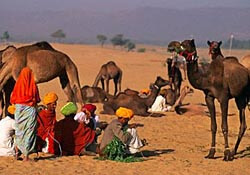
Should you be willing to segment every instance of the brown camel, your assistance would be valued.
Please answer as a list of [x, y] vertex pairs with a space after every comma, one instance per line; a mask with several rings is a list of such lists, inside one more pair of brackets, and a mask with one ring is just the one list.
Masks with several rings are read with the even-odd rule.
[[156, 98], [162, 86], [169, 85], [169, 81], [165, 80], [158, 76], [154, 84], [151, 85], [151, 94], [146, 98], [140, 98], [139, 96], [135, 95], [128, 95], [124, 93], [120, 93], [116, 96], [118, 97], [108, 99], [108, 101], [105, 101], [103, 107], [104, 111], [101, 112], [104, 114], [114, 114], [116, 110], [120, 107], [126, 107], [133, 110], [136, 115], [147, 116], [151, 115], [150, 114], [148, 111], [148, 110], [152, 105]]
[[[121, 85], [122, 75], [122, 71], [113, 61], [109, 61], [109, 62], [101, 66], [101, 68], [97, 76], [93, 85], [93, 87], [97, 87], [100, 80], [102, 84], [102, 89], [105, 90], [104, 81], [105, 79], [106, 83], [106, 92], [109, 93], [109, 80], [112, 79], [113, 79], [115, 87], [114, 95], [116, 95], [117, 92], [121, 92]], [[119, 88], [117, 91], [117, 84], [119, 84]]]
[[83, 99], [84, 102], [93, 103], [102, 103], [106, 100], [108, 99], [106, 98], [113, 98], [113, 96], [109, 94], [99, 87], [91, 87], [86, 85], [81, 88]]
[[[11, 53], [7, 55], [12, 54], [8, 60], [5, 63], [0, 71], [0, 90], [1, 92], [7, 82], [12, 76], [15, 81], [18, 77], [21, 70], [25, 67], [29, 67], [33, 72], [36, 83], [41, 83], [49, 81], [57, 77], [59, 77], [61, 85], [64, 91], [67, 96], [69, 101], [78, 102], [82, 103], [82, 96], [79, 81], [78, 73], [76, 65], [72, 61], [67, 55], [63, 53], [52, 48], [50, 44], [44, 41], [45, 42], [40, 42], [35, 44], [22, 47], [16, 49]], [[3, 58], [5, 52], [2, 55]]]
[[[205, 95], [205, 100], [208, 107], [211, 118], [212, 144], [209, 153], [205, 158], [214, 158], [215, 152], [215, 141], [217, 128], [215, 107], [214, 100], [217, 99], [220, 104], [222, 116], [222, 125], [221, 125], [224, 137], [225, 143], [224, 160], [227, 161], [232, 160], [237, 152], [238, 147], [246, 129], [245, 110], [247, 99], [250, 95], [249, 93], [250, 85], [250, 77], [247, 69], [236, 61], [231, 60], [237, 60], [237, 58], [231, 57], [223, 59], [214, 59], [211, 63], [207, 74], [205, 75], [200, 73], [198, 66], [198, 60], [196, 48], [194, 40], [184, 40], [181, 44], [183, 51], [179, 53], [186, 58], [187, 62], [187, 68], [188, 78], [191, 85], [195, 88], [203, 91]], [[228, 111], [228, 103], [230, 98], [234, 98], [239, 111], [240, 121], [240, 129], [237, 141], [233, 150], [230, 151], [228, 143], [228, 125], [227, 121]]]
[[240, 59], [240, 63], [247, 68], [248, 68], [249, 71], [250, 69], [250, 55], [248, 55], [244, 56], [244, 57]]

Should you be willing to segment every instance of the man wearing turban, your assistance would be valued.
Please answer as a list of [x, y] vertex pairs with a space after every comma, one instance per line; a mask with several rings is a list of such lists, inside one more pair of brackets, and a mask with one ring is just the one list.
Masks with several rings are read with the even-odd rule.
[[139, 150], [143, 145], [142, 141], [140, 140], [138, 135], [136, 129], [135, 130], [136, 125], [128, 125], [128, 122], [132, 119], [134, 115], [133, 111], [127, 108], [121, 107], [116, 110], [116, 116], [119, 118], [112, 120], [112, 121], [107, 127], [104, 132], [104, 133], [100, 146], [100, 152], [101, 154], [105, 152], [105, 148], [110, 144], [115, 137], [119, 139], [126, 147], [127, 148], [126, 153], [133, 154], [139, 151]]
[[[77, 107], [74, 103], [70, 102], [67, 103], [67, 104], [62, 107], [60, 111], [65, 117], [65, 118], [56, 123], [55, 132], [55, 137], [59, 142], [61, 146], [63, 156], [64, 155], [81, 155], [85, 153], [88, 146], [93, 144], [94, 146], [95, 131], [84, 123], [78, 123], [80, 122], [73, 120], [76, 115], [77, 111]], [[95, 150], [92, 151], [95, 152]]]
[[51, 93], [48, 93], [44, 96], [43, 103], [45, 105], [45, 109], [42, 109], [39, 113], [37, 118], [38, 122], [37, 137], [37, 147], [38, 151], [42, 151], [46, 153], [50, 153], [53, 154], [55, 153], [54, 149], [55, 145], [54, 144], [54, 128], [56, 121], [56, 109], [58, 97], [54, 92], [49, 92]]
[[8, 110], [8, 115], [3, 119], [0, 122], [0, 156], [11, 156], [15, 155], [14, 146], [14, 139], [13, 137], [15, 133], [15, 122], [14, 117], [15, 109], [15, 105], [12, 105], [8, 107], [7, 112]]

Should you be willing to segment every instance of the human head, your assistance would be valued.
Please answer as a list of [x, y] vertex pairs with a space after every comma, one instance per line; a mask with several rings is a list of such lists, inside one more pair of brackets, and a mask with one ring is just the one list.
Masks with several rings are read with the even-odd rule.
[[91, 116], [94, 116], [95, 115], [96, 107], [95, 105], [91, 104], [84, 104], [82, 107], [81, 111], [86, 113], [87, 110], [89, 112]]
[[76, 104], [73, 103], [73, 102], [69, 102], [63, 106], [60, 111], [65, 117], [74, 117], [77, 112], [77, 108]]
[[48, 110], [51, 111], [53, 111], [54, 112], [56, 108], [58, 97], [55, 93], [51, 92], [49, 93], [47, 93], [44, 97], [43, 101], [44, 105], [46, 105]]
[[13, 120], [14, 118], [15, 111], [16, 109], [14, 104], [13, 104], [9, 106], [7, 110], [8, 112], [8, 116], [12, 118]]
[[117, 116], [119, 121], [124, 125], [125, 124], [130, 120], [133, 118], [134, 114], [132, 110], [124, 107], [119, 107], [116, 111], [116, 116]]

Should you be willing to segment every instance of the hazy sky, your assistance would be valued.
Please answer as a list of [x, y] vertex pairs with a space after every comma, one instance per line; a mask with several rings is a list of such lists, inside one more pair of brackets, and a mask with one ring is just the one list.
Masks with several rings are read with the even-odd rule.
[[0, 9], [8, 11], [38, 11], [53, 10], [78, 9], [86, 9], [96, 11], [104, 11], [106, 12], [116, 10], [132, 9], [145, 6], [152, 6], [168, 8], [176, 8], [183, 9], [187, 8], [206, 7], [250, 7], [250, 0], [1, 0], [1, 4]]

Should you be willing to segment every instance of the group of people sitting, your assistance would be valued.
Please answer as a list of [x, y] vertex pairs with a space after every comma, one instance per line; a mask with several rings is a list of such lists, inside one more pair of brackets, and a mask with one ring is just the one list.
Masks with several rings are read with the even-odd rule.
[[[128, 125], [128, 123], [134, 116], [133, 111], [129, 109], [121, 107], [116, 111], [117, 119], [115, 119], [108, 125], [103, 124], [99, 121], [99, 117], [95, 114], [96, 106], [92, 104], [84, 104], [79, 112], [76, 104], [70, 101], [59, 110], [64, 117], [65, 118], [59, 121], [56, 120], [56, 109], [58, 97], [55, 93], [51, 92], [45, 95], [43, 99], [44, 108], [37, 110], [38, 103], [40, 102], [39, 92], [34, 80], [32, 70], [26, 67], [21, 72], [17, 80], [11, 96], [11, 104], [8, 108], [8, 115], [0, 121], [0, 156], [15, 156], [16, 160], [21, 159], [25, 161], [30, 161], [29, 155], [32, 153], [43, 152], [58, 155], [93, 155], [98, 154], [102, 156], [106, 156], [104, 151], [114, 138], [117, 138], [125, 145], [127, 154], [133, 154], [139, 151], [140, 148], [145, 145], [145, 140], [140, 140], [136, 131], [137, 124]], [[100, 144], [97, 143], [98, 139], [97, 138], [105, 127], [105, 130]]]

